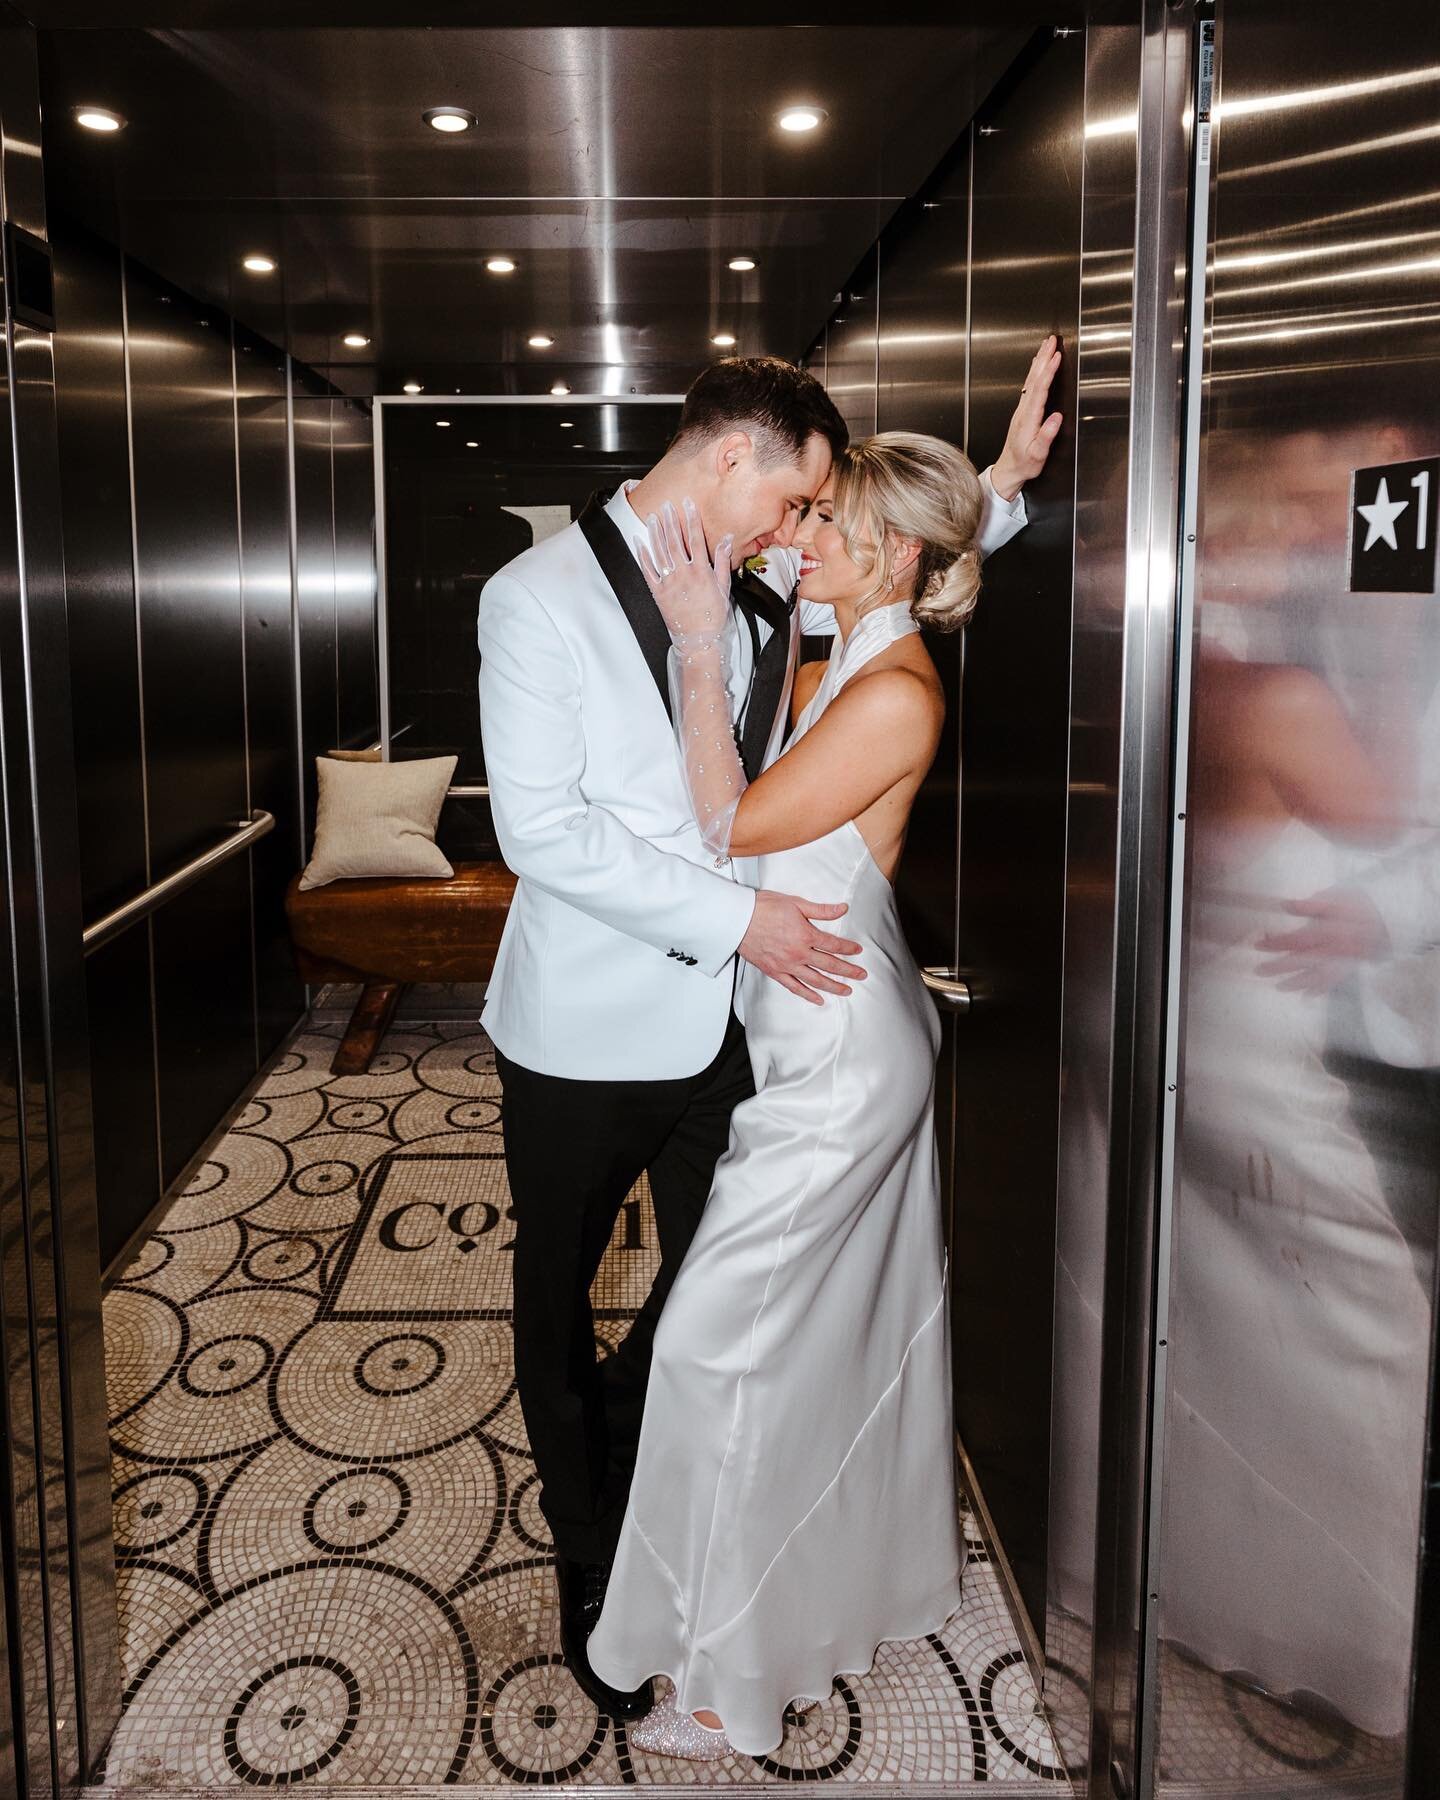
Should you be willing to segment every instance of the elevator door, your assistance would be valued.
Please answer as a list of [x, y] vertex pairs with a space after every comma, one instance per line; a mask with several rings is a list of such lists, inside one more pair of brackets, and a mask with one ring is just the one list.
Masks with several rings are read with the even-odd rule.
[[1044, 1620], [1069, 702], [1075, 411], [1073, 369], [1078, 305], [1084, 38], [1050, 38], [976, 119], [972, 191], [969, 446], [981, 463], [999, 449], [1034, 345], [1053, 331], [1068, 354], [1052, 398], [1067, 420], [1043, 477], [1027, 490], [1028, 528], [985, 566], [981, 603], [967, 636], [963, 703], [958, 958], [971, 983], [975, 1004], [957, 1027], [954, 1292], [956, 1404], [960, 1435], [1032, 1622]]

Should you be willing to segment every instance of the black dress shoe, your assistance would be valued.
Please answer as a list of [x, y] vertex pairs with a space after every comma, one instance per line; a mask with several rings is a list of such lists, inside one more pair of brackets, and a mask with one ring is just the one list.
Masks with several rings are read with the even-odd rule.
[[586, 1646], [603, 1607], [609, 1572], [607, 1565], [581, 1562], [558, 1556], [555, 1565], [561, 1617], [561, 1646], [565, 1661], [576, 1682], [602, 1712], [614, 1719], [630, 1720], [645, 1715], [653, 1706], [653, 1683], [648, 1679], [638, 1688], [627, 1692], [612, 1688], [598, 1677], [590, 1665]]

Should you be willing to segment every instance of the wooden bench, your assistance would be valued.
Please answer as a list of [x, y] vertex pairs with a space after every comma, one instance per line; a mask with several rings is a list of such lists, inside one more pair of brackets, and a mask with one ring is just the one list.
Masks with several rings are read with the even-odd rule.
[[451, 878], [342, 879], [302, 892], [294, 876], [286, 892], [286, 909], [297, 971], [306, 983], [336, 981], [361, 984], [362, 990], [332, 1064], [332, 1074], [365, 1073], [407, 984], [414, 982], [481, 982], [489, 977], [516, 882], [514, 875], [499, 862], [457, 863]]

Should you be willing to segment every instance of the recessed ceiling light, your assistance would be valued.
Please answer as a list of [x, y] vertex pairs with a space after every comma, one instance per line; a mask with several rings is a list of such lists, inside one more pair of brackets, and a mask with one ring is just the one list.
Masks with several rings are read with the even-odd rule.
[[255, 254], [244, 257], [243, 266], [246, 270], [256, 273], [267, 274], [275, 271], [277, 265], [274, 260], [267, 256], [260, 254]]
[[571, 421], [560, 421], [559, 424], [561, 429], [566, 429], [573, 428], [575, 422]]
[[467, 440], [466, 447], [473, 448], [479, 448], [478, 441], [472, 440]]
[[777, 116], [777, 122], [781, 129], [793, 133], [803, 133], [815, 129], [823, 122], [827, 115], [824, 109], [808, 105], [787, 108]]
[[515, 271], [516, 265], [512, 259], [502, 256], [497, 256], [485, 260], [485, 269], [493, 274], [508, 274]]
[[579, 449], [585, 448], [582, 442], [575, 442], [572, 447]]
[[435, 422], [437, 428], [449, 428], [451, 422], [447, 419], [437, 419]]
[[719, 347], [726, 348], [735, 346], [736, 340], [734, 335], [727, 333], [719, 333], [711, 337], [711, 343]]
[[448, 134], [462, 133], [476, 126], [478, 121], [473, 113], [455, 106], [442, 106], [426, 110], [422, 115], [423, 120], [437, 131]]
[[728, 264], [730, 270], [740, 272], [746, 272], [754, 270], [756, 266], [755, 260], [749, 257], [742, 256], [731, 259]]
[[114, 133], [124, 128], [126, 121], [122, 116], [108, 109], [92, 106], [82, 106], [75, 109], [76, 122], [84, 128], [99, 133]]
[[406, 382], [403, 387], [403, 391], [407, 394], [415, 395], [423, 391], [423, 385], [416, 382]]
[[537, 333], [530, 336], [527, 340], [529, 347], [541, 349], [552, 347], [554, 343], [553, 337], [543, 333]]
[[555, 382], [550, 390], [551, 394], [557, 396], [567, 396], [571, 391], [568, 385], [563, 382]]
[[366, 347], [372, 341], [366, 336], [357, 332], [345, 333], [342, 339], [343, 344], [348, 347], [357, 349]]

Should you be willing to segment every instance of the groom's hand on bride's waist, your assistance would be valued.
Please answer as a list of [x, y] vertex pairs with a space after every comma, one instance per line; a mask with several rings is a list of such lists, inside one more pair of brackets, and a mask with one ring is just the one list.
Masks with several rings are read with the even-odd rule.
[[768, 890], [758, 890], [751, 922], [737, 953], [750, 964], [798, 996], [816, 1004], [823, 1004], [822, 994], [848, 995], [852, 989], [845, 982], [865, 979], [865, 969], [845, 959], [860, 954], [860, 943], [833, 935], [820, 927], [819, 921], [835, 921], [849, 909], [842, 903], [821, 903]]

